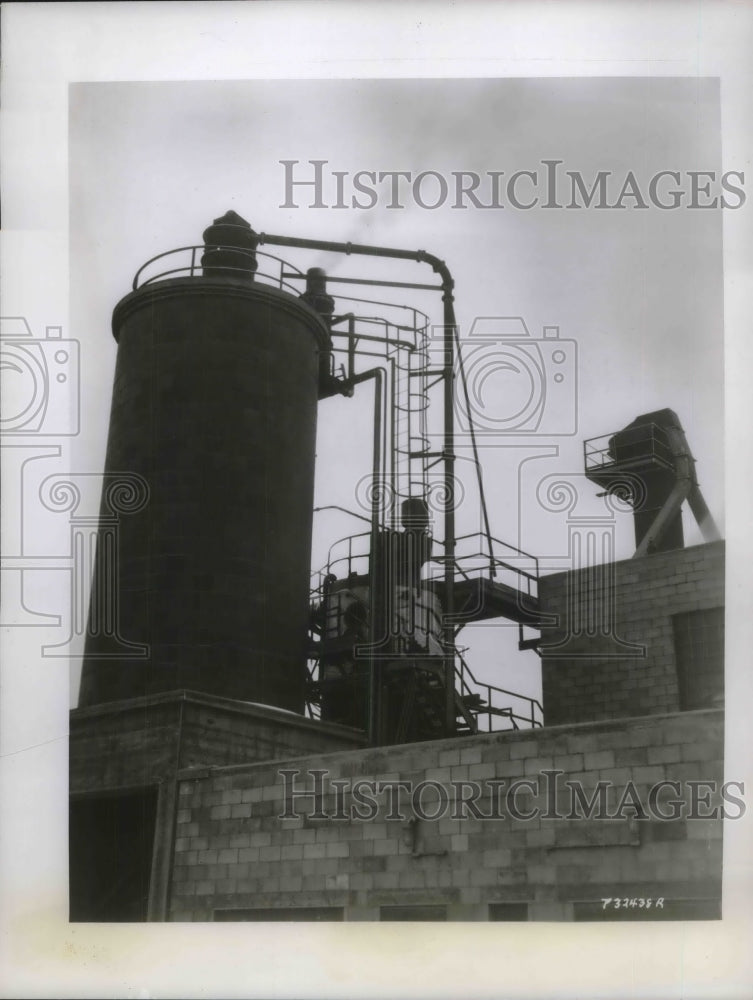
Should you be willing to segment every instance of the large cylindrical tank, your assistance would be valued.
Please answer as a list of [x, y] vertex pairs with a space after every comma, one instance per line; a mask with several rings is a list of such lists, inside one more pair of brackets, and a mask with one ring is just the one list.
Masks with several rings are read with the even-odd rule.
[[116, 593], [120, 636], [149, 646], [147, 658], [123, 658], [109, 640], [89, 634], [79, 700], [81, 706], [183, 688], [302, 712], [304, 700], [319, 354], [329, 336], [325, 324], [305, 302], [242, 273], [206, 267], [203, 275], [159, 280], [130, 293], [115, 307], [112, 330], [119, 343], [105, 472], [136, 472], [148, 482], [149, 500], [143, 509], [118, 521]]

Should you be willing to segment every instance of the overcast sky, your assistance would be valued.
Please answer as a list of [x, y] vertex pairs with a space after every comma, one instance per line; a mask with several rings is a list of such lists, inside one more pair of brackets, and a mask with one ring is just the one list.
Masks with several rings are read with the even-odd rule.
[[[648, 201], [649, 180], [660, 171], [678, 171], [688, 204], [691, 171], [712, 171], [721, 176], [719, 89], [717, 79], [374, 80], [76, 84], [70, 91], [71, 316], [82, 350], [82, 425], [75, 466], [99, 471], [103, 463], [115, 351], [109, 317], [141, 263], [161, 251], [199, 242], [210, 220], [233, 208], [260, 232], [425, 249], [445, 259], [456, 280], [456, 312], [467, 353], [475, 317], [521, 316], [533, 338], [541, 338], [544, 326], [558, 326], [567, 357], [565, 385], [548, 382], [549, 396], [537, 435], [481, 436], [483, 470], [493, 535], [540, 557], [545, 572], [568, 567], [568, 515], [542, 509], [541, 495], [551, 476], [568, 477], [578, 490], [578, 506], [569, 517], [605, 514], [603, 503], [582, 476], [582, 440], [619, 429], [640, 413], [669, 406], [679, 414], [695, 456], [702, 489], [716, 519], [723, 525], [722, 213], [718, 210], [661, 210]], [[353, 400], [331, 399], [320, 405], [316, 503], [354, 507], [354, 486], [370, 468], [371, 391], [362, 389]], [[296, 179], [312, 178], [315, 159], [325, 160], [325, 204], [336, 201], [331, 171], [346, 171], [345, 203], [352, 201], [352, 175], [359, 171], [437, 171], [451, 184], [446, 202], [431, 211], [416, 204], [407, 185], [400, 188], [402, 209], [390, 209], [390, 188], [382, 183], [374, 209], [311, 207], [311, 189], [298, 186], [287, 209], [284, 160], [298, 160]], [[577, 171], [589, 188], [599, 171], [611, 171], [608, 201], [613, 204], [631, 171], [649, 208], [627, 197], [624, 209], [515, 209], [505, 194], [506, 180], [517, 171], [537, 171], [540, 202], [546, 201], [543, 160], [560, 160], [560, 180]], [[473, 636], [475, 670], [507, 687], [537, 691], [536, 657], [515, 655], [515, 629]], [[316, 254], [290, 255], [302, 267], [322, 265], [331, 273], [433, 282], [430, 269], [414, 264], [386, 267], [375, 261]], [[483, 205], [490, 201], [488, 172], [504, 172], [500, 209], [453, 208], [452, 171], [473, 171], [483, 178], [477, 194]], [[478, 529], [481, 517], [466, 438], [460, 438], [458, 467], [468, 489], [458, 516], [460, 532]], [[480, 386], [482, 410], [520, 399], [520, 376], [497, 370]], [[356, 523], [322, 513], [315, 524], [314, 567], [321, 565], [333, 540], [358, 528]], [[626, 558], [633, 552], [632, 519], [625, 513], [615, 519], [617, 555]], [[395, 299], [425, 308], [440, 323], [440, 297], [401, 292]], [[421, 190], [425, 204], [441, 199], [429, 180]], [[686, 539], [701, 540], [692, 518], [685, 514]], [[533, 196], [525, 179], [515, 190], [521, 204]], [[558, 203], [569, 204], [569, 183], [561, 183]], [[666, 203], [671, 182], [660, 189]]]

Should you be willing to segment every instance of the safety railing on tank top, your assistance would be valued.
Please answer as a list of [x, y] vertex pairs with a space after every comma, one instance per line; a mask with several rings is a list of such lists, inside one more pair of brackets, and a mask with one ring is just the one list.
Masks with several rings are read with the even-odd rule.
[[[220, 245], [207, 246], [202, 244], [177, 248], [159, 254], [151, 258], [141, 266], [134, 277], [132, 287], [134, 291], [147, 285], [175, 277], [197, 277], [220, 273], [224, 276], [231, 276], [248, 281], [259, 281], [290, 293], [298, 297], [301, 290], [285, 277], [294, 274], [304, 281], [306, 276], [303, 272], [278, 256], [263, 251]], [[236, 257], [247, 257], [249, 262], [257, 264], [257, 269], [235, 266], [224, 263], [210, 263], [202, 265], [201, 258], [207, 251], [228, 253]], [[165, 263], [172, 265], [161, 270]]]
[[334, 575], [338, 579], [345, 579], [355, 576], [364, 576], [368, 574], [371, 537], [371, 531], [366, 531], [337, 540], [330, 548], [325, 566], [318, 571], [318, 575], [322, 580], [326, 576]]

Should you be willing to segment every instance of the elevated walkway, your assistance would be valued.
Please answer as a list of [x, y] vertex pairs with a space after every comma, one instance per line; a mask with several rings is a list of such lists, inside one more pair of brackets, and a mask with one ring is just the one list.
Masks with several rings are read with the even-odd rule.
[[[502, 618], [527, 626], [538, 627], [547, 621], [546, 616], [542, 616], [538, 597], [509, 585], [484, 577], [457, 580], [454, 589], [454, 618], [459, 626], [476, 622]], [[432, 590], [440, 597], [443, 592], [443, 582], [433, 580], [430, 585]]]

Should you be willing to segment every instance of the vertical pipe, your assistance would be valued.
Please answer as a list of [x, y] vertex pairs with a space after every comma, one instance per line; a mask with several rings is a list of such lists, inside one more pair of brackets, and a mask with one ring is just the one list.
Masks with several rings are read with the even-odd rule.
[[453, 303], [452, 285], [447, 281], [443, 290], [444, 313], [444, 474], [445, 509], [444, 524], [445, 547], [444, 582], [444, 621], [443, 634], [445, 662], [444, 666], [445, 686], [445, 730], [448, 737], [454, 735], [456, 727], [454, 666], [455, 641], [453, 615], [454, 611], [455, 529], [455, 504], [454, 401], [454, 353], [455, 319]]
[[371, 582], [369, 627], [370, 631], [369, 676], [370, 695], [369, 700], [369, 744], [374, 745], [381, 742], [382, 720], [382, 691], [381, 680], [375, 648], [377, 639], [376, 632], [378, 597], [377, 583], [382, 577], [381, 567], [375, 565], [379, 558], [380, 499], [382, 495], [382, 486], [379, 481], [381, 466], [382, 377], [381, 370], [374, 373], [375, 382], [374, 403], [373, 475], [372, 495], [371, 556], [373, 563], [370, 569]]
[[353, 379], [355, 375], [355, 356], [356, 352], [355, 335], [355, 317], [353, 313], [348, 314], [348, 378]]
[[369, 573], [370, 579], [369, 652], [368, 740], [370, 745], [378, 745], [381, 740], [382, 718], [381, 680], [378, 670], [378, 660], [376, 655], [379, 597], [382, 575], [379, 557], [379, 531], [381, 523], [382, 485], [380, 479], [382, 460], [381, 441], [382, 437], [383, 373], [380, 369], [373, 369], [355, 377], [353, 383], [360, 383], [371, 378], [375, 379], [372, 476], [371, 519]]

